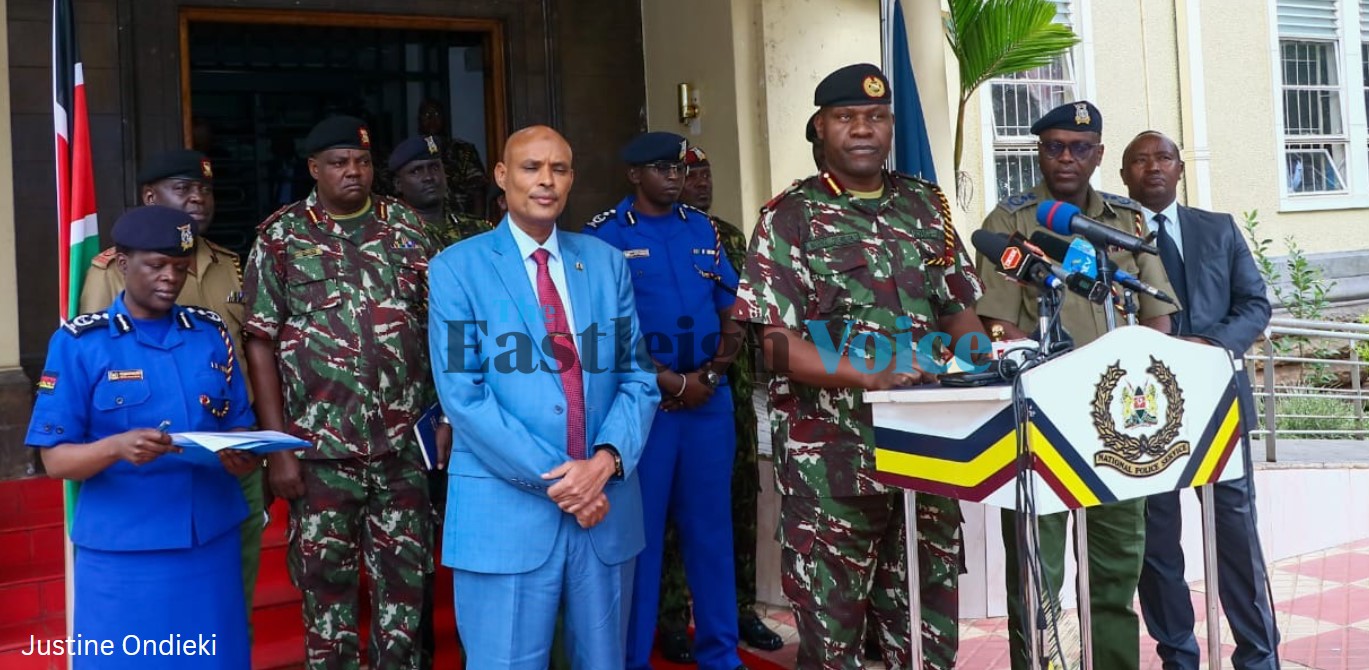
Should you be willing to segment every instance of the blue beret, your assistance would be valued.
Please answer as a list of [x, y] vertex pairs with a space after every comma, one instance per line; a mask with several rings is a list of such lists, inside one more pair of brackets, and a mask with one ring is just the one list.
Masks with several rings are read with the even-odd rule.
[[409, 137], [394, 148], [390, 156], [388, 166], [390, 170], [396, 172], [409, 163], [416, 160], [441, 159], [441, 147], [439, 138], [430, 135]]
[[882, 104], [891, 104], [891, 96], [890, 87], [887, 79], [878, 67], [872, 64], [862, 63], [843, 67], [831, 73], [817, 85], [814, 95], [814, 104], [819, 107]]
[[132, 251], [149, 251], [179, 257], [188, 255], [194, 251], [196, 222], [189, 214], [179, 209], [156, 205], [149, 205], [135, 208], [126, 212], [116, 221], [112, 233], [114, 243], [119, 247]]
[[161, 153], [153, 156], [144, 163], [137, 174], [137, 185], [147, 185], [164, 179], [175, 178], [211, 182], [213, 175], [211, 163], [205, 154], [191, 149], [179, 149]]
[[317, 123], [305, 138], [303, 150], [306, 155], [313, 155], [325, 150], [337, 148], [371, 150], [371, 142], [368, 128], [362, 120], [349, 116], [333, 116]]
[[640, 165], [660, 161], [668, 161], [679, 162], [684, 160], [688, 145], [687, 139], [673, 133], [657, 131], [642, 134], [630, 141], [621, 151], [621, 158], [630, 165]]
[[1055, 129], [1102, 133], [1102, 122], [1101, 113], [1096, 106], [1087, 101], [1078, 101], [1065, 104], [1052, 109], [1035, 122], [1029, 129], [1032, 134], [1039, 135], [1046, 130]]

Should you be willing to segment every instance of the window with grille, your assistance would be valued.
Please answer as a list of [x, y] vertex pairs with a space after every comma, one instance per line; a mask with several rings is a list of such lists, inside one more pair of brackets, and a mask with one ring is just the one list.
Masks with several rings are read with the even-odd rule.
[[[1337, 0], [1279, 0], [1277, 6], [1279, 38], [1279, 64], [1283, 117], [1283, 154], [1285, 187], [1288, 194], [1346, 193], [1349, 188], [1348, 172], [1349, 126], [1345, 117], [1348, 101], [1342, 73], [1341, 34], [1342, 13]], [[1358, 25], [1343, 26], [1355, 39], [1345, 41], [1349, 44], [1360, 44]], [[1360, 0], [1361, 7], [1369, 3]]]
[[[990, 80], [987, 90], [992, 111], [993, 181], [995, 200], [1000, 200], [1029, 189], [1041, 179], [1036, 160], [1036, 138], [1029, 130], [1032, 123], [1050, 109], [1078, 98], [1078, 87], [1074, 71], [1072, 54], [1064, 54], [1050, 64], [1029, 71]], [[1071, 0], [1054, 0], [1057, 7], [1057, 22], [1071, 24]]]

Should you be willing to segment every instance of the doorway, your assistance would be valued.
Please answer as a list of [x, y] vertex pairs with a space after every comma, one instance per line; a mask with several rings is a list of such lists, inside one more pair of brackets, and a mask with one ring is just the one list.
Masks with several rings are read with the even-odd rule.
[[254, 239], [257, 225], [280, 207], [305, 197], [313, 186], [300, 147], [311, 126], [329, 115], [346, 114], [364, 119], [370, 128], [378, 183], [390, 149], [405, 138], [419, 133], [418, 110], [424, 100], [436, 100], [444, 113], [446, 134], [473, 144], [488, 172], [489, 158], [500, 154], [507, 124], [503, 25], [497, 20], [244, 9], [182, 8], [180, 14], [182, 123], [185, 143], [207, 154], [214, 164], [215, 222], [206, 236], [245, 257]]

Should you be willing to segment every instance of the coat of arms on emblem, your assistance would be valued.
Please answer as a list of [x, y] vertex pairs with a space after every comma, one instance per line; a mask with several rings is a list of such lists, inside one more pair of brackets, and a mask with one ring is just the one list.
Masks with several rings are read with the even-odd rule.
[[[1109, 366], [1101, 376], [1091, 404], [1091, 418], [1104, 448], [1093, 456], [1095, 465], [1111, 467], [1131, 477], [1148, 477], [1163, 471], [1177, 459], [1190, 453], [1191, 447], [1188, 441], [1176, 441], [1182, 424], [1184, 404], [1182, 391], [1174, 374], [1163, 362], [1151, 355], [1145, 378], [1137, 383], [1131, 381], [1119, 361]], [[1124, 384], [1118, 403], [1114, 402], [1118, 385]], [[1159, 430], [1148, 434], [1139, 431], [1157, 426]], [[1164, 398], [1163, 405], [1159, 402], [1161, 392]]]

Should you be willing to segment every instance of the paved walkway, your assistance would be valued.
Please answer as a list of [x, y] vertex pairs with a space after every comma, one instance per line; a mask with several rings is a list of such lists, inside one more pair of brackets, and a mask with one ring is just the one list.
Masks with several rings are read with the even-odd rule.
[[[1270, 574], [1282, 642], [1280, 652], [1284, 670], [1369, 670], [1369, 538], [1355, 543], [1287, 559], [1275, 564]], [[1007, 618], [992, 618], [961, 621], [961, 644], [958, 668], [969, 670], [1008, 670]], [[792, 612], [782, 608], [767, 608], [766, 619], [786, 637], [786, 647], [778, 652], [759, 655], [793, 669], [796, 650]], [[1206, 627], [1203, 585], [1200, 581], [1191, 586], [1198, 622], [1195, 630], [1201, 646], [1206, 653]], [[1152, 643], [1142, 630], [1141, 667], [1145, 670], [1160, 670]], [[1077, 623], [1072, 619], [1062, 623], [1062, 635], [1068, 635], [1077, 649]], [[1223, 620], [1222, 630], [1224, 655], [1229, 656], [1235, 645]], [[881, 664], [868, 664], [868, 668], [883, 668]], [[1224, 668], [1233, 667], [1226, 661]]]

